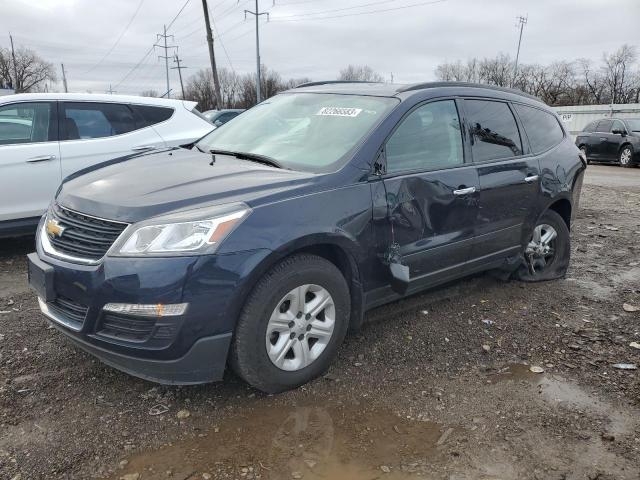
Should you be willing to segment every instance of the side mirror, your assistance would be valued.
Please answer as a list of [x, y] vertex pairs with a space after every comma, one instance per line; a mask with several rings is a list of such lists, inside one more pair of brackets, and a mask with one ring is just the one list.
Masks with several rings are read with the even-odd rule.
[[613, 129], [612, 132], [614, 134], [619, 134], [623, 136], [626, 136], [627, 134], [626, 130], [622, 129]]
[[219, 121], [221, 120], [216, 120], [214, 123], [215, 126], [219, 127], [224, 124], [222, 123], [224, 122]]

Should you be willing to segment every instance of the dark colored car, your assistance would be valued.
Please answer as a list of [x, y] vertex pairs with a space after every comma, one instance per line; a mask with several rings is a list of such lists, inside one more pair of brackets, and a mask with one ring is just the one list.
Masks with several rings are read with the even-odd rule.
[[631, 167], [640, 163], [640, 119], [623, 118], [607, 118], [590, 122], [578, 135], [575, 142], [589, 161], [608, 162], [618, 163], [625, 167]]
[[245, 110], [242, 109], [225, 109], [221, 110], [211, 110], [207, 111], [202, 114], [208, 121], [218, 127], [221, 126], [237, 116]]
[[227, 364], [249, 383], [266, 392], [277, 392], [306, 383], [326, 370], [349, 329], [360, 329], [365, 310], [474, 273], [494, 269], [529, 282], [562, 277], [568, 267], [570, 248], [569, 227], [577, 207], [586, 163], [553, 112], [537, 99], [515, 91], [468, 84], [431, 83], [408, 86], [327, 82], [303, 86], [268, 99], [226, 126], [207, 135], [190, 150], [172, 149], [89, 170], [65, 181], [39, 227], [36, 252], [29, 255], [30, 283], [38, 294], [41, 310], [72, 342], [120, 370], [161, 383], [188, 384], [220, 380]]

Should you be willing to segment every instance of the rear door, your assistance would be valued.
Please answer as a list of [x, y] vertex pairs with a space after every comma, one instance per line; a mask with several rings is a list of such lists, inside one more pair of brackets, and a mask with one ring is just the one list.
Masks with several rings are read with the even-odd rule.
[[0, 221], [31, 218], [37, 217], [43, 214], [61, 182], [60, 159], [56, 114], [57, 103], [48, 101], [5, 104], [0, 106]]
[[141, 120], [138, 112], [133, 110], [130, 105], [117, 103], [80, 102], [61, 102], [60, 127], [61, 133], [60, 152], [62, 159], [61, 165], [63, 178], [83, 168], [116, 158], [165, 147], [164, 142], [151, 126]]
[[523, 226], [531, 212], [540, 190], [539, 166], [537, 158], [525, 152], [521, 133], [513, 113], [507, 102], [490, 99], [469, 98], [464, 101], [465, 116], [469, 127], [473, 160], [476, 166], [480, 187], [478, 220], [470, 267], [494, 262], [520, 251]]
[[474, 227], [478, 210], [478, 179], [475, 167], [465, 162], [463, 135], [456, 101], [452, 98], [427, 102], [415, 108], [403, 118], [387, 141], [384, 148], [386, 164], [386, 171], [383, 178], [389, 214], [391, 241], [396, 243], [403, 262], [410, 270], [410, 289], [415, 290], [453, 278], [461, 273], [468, 258], [473, 240]]
[[599, 121], [594, 132], [590, 135], [588, 151], [591, 152], [590, 159], [602, 161], [606, 160], [605, 145], [613, 123], [613, 121], [609, 119], [605, 119]]

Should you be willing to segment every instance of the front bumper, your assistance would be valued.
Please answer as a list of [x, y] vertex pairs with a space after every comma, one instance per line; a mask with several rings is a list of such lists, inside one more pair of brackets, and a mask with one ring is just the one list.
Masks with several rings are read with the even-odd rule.
[[[38, 253], [29, 254], [30, 270], [47, 269], [46, 280], [29, 279], [32, 286], [38, 281], [46, 281], [46, 287], [33, 288], [39, 293], [40, 309], [52, 324], [75, 344], [112, 367], [148, 380], [169, 384], [193, 384], [220, 380], [223, 376], [229, 347], [237, 316], [251, 284], [251, 274], [270, 251], [264, 250], [247, 251], [224, 255], [160, 258], [126, 258], [106, 257], [99, 265], [80, 265], [49, 257], [39, 249]], [[184, 315], [171, 317], [135, 317], [104, 312], [103, 307], [108, 303], [156, 304], [189, 303]]]

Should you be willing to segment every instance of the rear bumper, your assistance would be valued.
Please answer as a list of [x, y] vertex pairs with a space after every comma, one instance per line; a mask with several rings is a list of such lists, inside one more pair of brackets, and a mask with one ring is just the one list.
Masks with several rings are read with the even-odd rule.
[[135, 357], [115, 352], [95, 345], [83, 340], [79, 337], [69, 334], [69, 331], [61, 326], [58, 319], [48, 311], [45, 303], [39, 299], [40, 306], [42, 311], [56, 329], [65, 335], [73, 344], [97, 358], [104, 363], [125, 373], [147, 380], [163, 384], [184, 385], [204, 383], [218, 381], [223, 378], [227, 355], [231, 340], [231, 333], [201, 338], [181, 357], [171, 360], [156, 360]]

